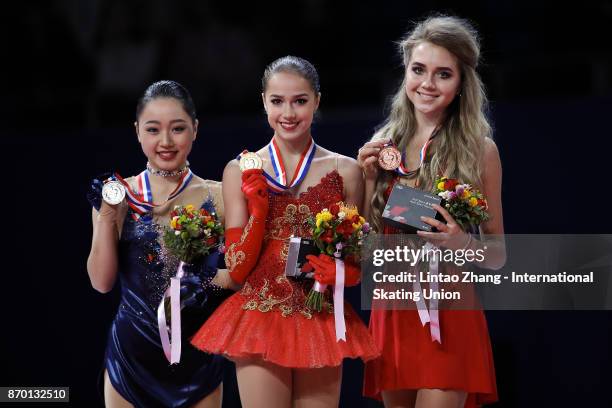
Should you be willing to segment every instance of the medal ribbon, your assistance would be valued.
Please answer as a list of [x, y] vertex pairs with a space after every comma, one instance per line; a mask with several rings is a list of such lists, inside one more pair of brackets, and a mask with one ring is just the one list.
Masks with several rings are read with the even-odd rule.
[[[139, 192], [135, 192], [125, 180], [116, 172], [114, 176], [116, 180], [122, 183], [126, 190], [127, 201], [129, 206], [133, 211], [133, 215], [134, 219], [138, 219], [144, 214], [151, 211], [159, 205], [153, 203], [150, 183], [149, 178], [149, 173], [146, 169], [137, 176], [137, 181]], [[188, 185], [193, 178], [193, 173], [189, 168], [180, 178], [177, 186], [169, 196], [167, 202], [179, 195]]]
[[395, 171], [402, 176], [410, 176], [414, 174], [414, 173], [421, 168], [426, 157], [427, 150], [432, 141], [435, 136], [429, 139], [423, 146], [420, 151], [419, 163], [418, 167], [413, 170], [409, 170], [405, 167], [403, 163], [404, 163], [405, 153], [402, 153], [402, 159], [399, 166]]
[[278, 192], [283, 192], [300, 184], [303, 180], [308, 172], [310, 166], [316, 152], [316, 145], [311, 137], [309, 144], [302, 153], [294, 174], [292, 180], [287, 184], [286, 170], [282, 158], [280, 151], [274, 137], [268, 146], [268, 150], [276, 178], [274, 178], [265, 172], [263, 173], [271, 190]]

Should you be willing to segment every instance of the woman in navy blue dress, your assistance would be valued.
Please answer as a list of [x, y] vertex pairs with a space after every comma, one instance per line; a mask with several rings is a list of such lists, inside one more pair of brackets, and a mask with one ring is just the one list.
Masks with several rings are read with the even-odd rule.
[[182, 312], [182, 354], [179, 364], [170, 365], [162, 349], [157, 321], [157, 310], [170, 279], [176, 273], [179, 261], [164, 250], [160, 237], [161, 228], [169, 223], [169, 214], [175, 205], [192, 205], [224, 216], [220, 183], [199, 178], [190, 171], [187, 158], [197, 134], [198, 123], [193, 102], [187, 90], [174, 81], [160, 81], [150, 86], [138, 103], [135, 126], [138, 139], [148, 162], [145, 170], [138, 175], [124, 180], [132, 194], [144, 203], [145, 211], [127, 204], [126, 200], [117, 205], [111, 205], [100, 198], [105, 177], [95, 179], [88, 197], [92, 205], [93, 237], [87, 267], [92, 286], [102, 293], [110, 292], [118, 278], [121, 285], [121, 302], [109, 333], [105, 358], [104, 389], [105, 404], [109, 407], [135, 406], [140, 407], [219, 407], [221, 403], [221, 383], [226, 362], [222, 357], [202, 353], [191, 346], [187, 340], [229, 293], [212, 282], [217, 270], [218, 253], [214, 252], [197, 264], [190, 265], [181, 283], [181, 297], [185, 306]]

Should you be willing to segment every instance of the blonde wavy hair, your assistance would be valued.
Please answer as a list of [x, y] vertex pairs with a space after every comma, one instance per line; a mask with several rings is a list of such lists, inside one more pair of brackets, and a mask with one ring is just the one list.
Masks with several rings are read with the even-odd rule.
[[[430, 190], [436, 177], [444, 175], [457, 178], [466, 183], [480, 186], [481, 159], [485, 138], [491, 136], [492, 130], [486, 116], [487, 100], [483, 84], [476, 70], [480, 56], [479, 38], [474, 28], [466, 21], [456, 17], [444, 16], [435, 16], [418, 23], [398, 45], [405, 69], [408, 67], [413, 49], [422, 42], [428, 42], [446, 49], [457, 58], [461, 73], [461, 80], [459, 94], [447, 108], [445, 118], [439, 128], [417, 177], [417, 185], [421, 188]], [[406, 149], [416, 130], [417, 125], [413, 105], [406, 93], [406, 75], [392, 101], [389, 115], [373, 136], [372, 140], [391, 139], [402, 153]], [[382, 231], [382, 214], [385, 204], [385, 194], [393, 178], [393, 172], [380, 170], [372, 203], [372, 223], [376, 231]]]

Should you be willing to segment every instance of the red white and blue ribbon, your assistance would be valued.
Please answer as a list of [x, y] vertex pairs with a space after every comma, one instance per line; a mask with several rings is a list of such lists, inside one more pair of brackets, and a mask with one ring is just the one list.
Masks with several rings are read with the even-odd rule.
[[395, 171], [402, 176], [409, 176], [413, 175], [422, 167], [423, 163], [426, 158], [427, 150], [434, 138], [436, 136], [434, 135], [423, 145], [420, 151], [419, 159], [419, 163], [418, 167], [413, 170], [408, 170], [404, 165], [404, 153], [402, 153], [402, 159], [399, 166]]
[[[167, 288], [157, 309], [158, 327], [163, 350], [166, 357], [170, 364], [175, 364], [180, 362], [181, 350], [181, 315], [180, 292], [180, 281], [184, 274], [184, 269], [185, 263], [181, 261], [178, 267], [177, 274], [170, 281], [170, 286]], [[170, 300], [170, 328], [168, 328], [166, 318], [165, 301], [168, 297]]]
[[300, 184], [307, 174], [316, 152], [316, 145], [311, 137], [308, 145], [302, 153], [299, 161], [297, 165], [291, 181], [287, 183], [287, 174], [280, 150], [274, 138], [268, 145], [268, 150], [275, 176], [271, 176], [264, 171], [264, 175], [271, 190], [278, 192], [282, 192], [290, 189]]
[[141, 172], [137, 178], [138, 188], [140, 192], [140, 195], [145, 203], [153, 203], [152, 193], [147, 169], [146, 171]]
[[[317, 146], [311, 138], [309, 144], [302, 153], [291, 182], [287, 183], [287, 178], [284, 163], [279, 149], [274, 139], [268, 144], [268, 151], [276, 178], [263, 171], [263, 172], [270, 190], [276, 193], [282, 193], [300, 184], [307, 174], [313, 159], [315, 155]], [[249, 152], [246, 150], [236, 157], [236, 160], [240, 160], [243, 154]]]
[[[159, 205], [154, 204], [153, 201], [149, 179], [149, 171], [145, 169], [138, 177], [138, 184], [141, 191], [140, 195], [143, 201], [150, 205], [151, 209]], [[188, 185], [193, 178], [193, 174], [189, 168], [180, 178], [177, 187], [172, 191], [168, 197], [167, 201], [171, 200], [180, 194]]]
[[[159, 204], [154, 204], [151, 189], [149, 178], [149, 172], [146, 170], [139, 174], [136, 178], [138, 188], [138, 192], [134, 191], [131, 187], [119, 174], [115, 173], [114, 178], [123, 184], [126, 190], [127, 201], [129, 206], [133, 212], [133, 218], [137, 219], [146, 213], [152, 211]], [[181, 177], [177, 186], [169, 196], [168, 201], [179, 195], [188, 185], [193, 178], [193, 174], [189, 168]]]

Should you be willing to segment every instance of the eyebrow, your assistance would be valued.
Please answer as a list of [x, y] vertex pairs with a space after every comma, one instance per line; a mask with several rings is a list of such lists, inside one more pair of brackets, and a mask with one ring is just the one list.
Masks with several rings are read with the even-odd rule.
[[[454, 69], [450, 68], [452, 67], [447, 67], [443, 66], [441, 67], [436, 67], [436, 70], [448, 70], [454, 72]], [[420, 62], [415, 61], [411, 63], [413, 64], [411, 65], [417, 65], [422, 67], [426, 67], [425, 64], [420, 63]]]
[[[171, 124], [179, 122], [187, 123], [187, 121], [183, 119], [175, 119], [168, 122]], [[147, 124], [160, 124], [162, 123], [156, 120], [150, 120], [144, 123]]]
[[[290, 97], [296, 97], [294, 98], [301, 97], [306, 97], [310, 96], [306, 93], [301, 93], [303, 94], [293, 95]], [[270, 97], [281, 98], [283, 98], [283, 96], [274, 94], [271, 94]]]

